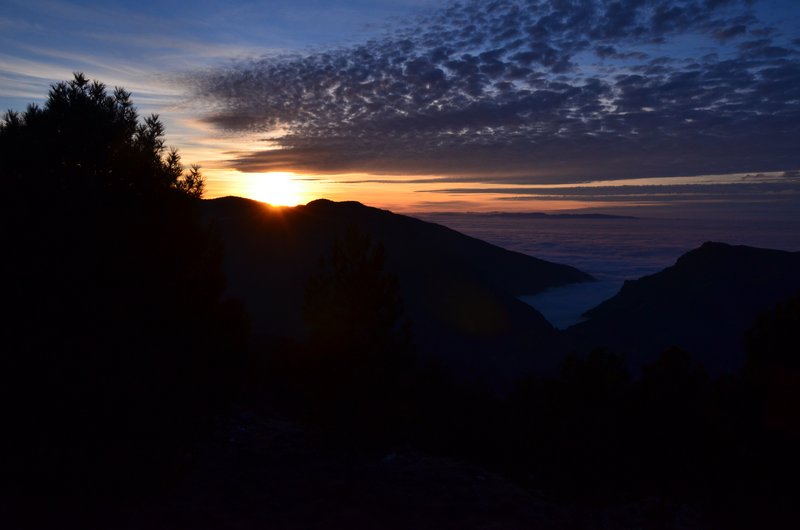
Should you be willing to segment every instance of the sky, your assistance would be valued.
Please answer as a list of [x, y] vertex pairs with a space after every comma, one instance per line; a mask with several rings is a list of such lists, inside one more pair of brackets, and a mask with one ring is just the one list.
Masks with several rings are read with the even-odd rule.
[[159, 113], [167, 128], [167, 143], [179, 148], [186, 163], [200, 163], [207, 180], [207, 196], [242, 195], [277, 204], [298, 204], [321, 197], [362, 202], [399, 211], [600, 211], [701, 212], [800, 218], [800, 0], [432, 0], [118, 1], [4, 0], [0, 9], [0, 108], [23, 109], [30, 102], [43, 103], [50, 85], [80, 71], [91, 78], [129, 89], [141, 114]]

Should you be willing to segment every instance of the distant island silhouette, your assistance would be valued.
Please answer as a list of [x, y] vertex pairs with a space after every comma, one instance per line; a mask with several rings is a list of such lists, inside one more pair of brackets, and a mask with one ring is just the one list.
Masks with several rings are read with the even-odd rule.
[[619, 215], [596, 213], [575, 214], [577, 213], [555, 213], [533, 212], [426, 212], [425, 216], [466, 215], [482, 217], [526, 218], [531, 219], [590, 219], [594, 220], [613, 219], [639, 219], [635, 216]]

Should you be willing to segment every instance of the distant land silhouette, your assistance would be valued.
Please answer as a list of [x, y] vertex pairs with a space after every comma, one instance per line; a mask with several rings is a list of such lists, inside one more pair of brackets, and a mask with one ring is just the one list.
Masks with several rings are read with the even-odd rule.
[[629, 366], [637, 369], [655, 360], [659, 353], [672, 346], [678, 346], [687, 350], [712, 373], [730, 373], [741, 369], [745, 357], [744, 333], [760, 313], [773, 308], [776, 304], [800, 292], [800, 253], [708, 242], [685, 254], [673, 265], [658, 273], [625, 283], [617, 295], [585, 313], [587, 320], [571, 327], [568, 332], [586, 345], [607, 347], [626, 356]]
[[563, 337], [535, 309], [516, 299], [517, 295], [534, 294], [551, 287], [594, 280], [591, 276], [576, 269], [508, 251], [435, 224], [350, 202], [314, 201], [305, 206], [278, 208], [247, 199], [228, 197], [203, 202], [204, 214], [219, 232], [225, 247], [225, 265], [230, 295], [242, 300], [248, 308], [254, 333], [261, 336], [282, 336], [302, 340], [305, 330], [301, 316], [303, 286], [319, 266], [319, 261], [348, 226], [355, 225], [386, 248], [387, 269], [399, 278], [406, 311], [411, 321], [414, 345], [423, 356], [441, 361], [450, 373], [467, 380], [480, 380], [498, 389], [529, 373], [553, 373], [568, 347]]
[[568, 214], [564, 213], [558, 214], [552, 214], [540, 212], [466, 212], [462, 213], [454, 212], [432, 212], [424, 214], [427, 216], [433, 216], [444, 215], [448, 216], [459, 215], [467, 215], [483, 217], [527, 218], [556, 219], [590, 219], [594, 220], [611, 219], [639, 219], [635, 216], [631, 216], [606, 214], [595, 213], [579, 214]]

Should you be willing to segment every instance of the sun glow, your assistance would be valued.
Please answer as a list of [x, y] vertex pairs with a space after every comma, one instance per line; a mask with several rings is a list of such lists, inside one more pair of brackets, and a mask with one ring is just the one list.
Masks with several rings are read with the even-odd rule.
[[296, 175], [288, 172], [270, 172], [268, 173], [257, 173], [247, 174], [247, 190], [246, 195], [255, 200], [268, 203], [274, 206], [294, 206], [303, 202], [303, 193], [302, 184], [295, 179]]

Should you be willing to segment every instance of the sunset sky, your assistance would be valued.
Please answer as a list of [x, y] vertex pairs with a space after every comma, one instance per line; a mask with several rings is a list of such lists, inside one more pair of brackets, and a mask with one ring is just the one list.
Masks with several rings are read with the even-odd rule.
[[800, 0], [496, 0], [450, 2], [435, 0], [288, 0], [237, 2], [205, 0], [171, 2], [4, 0], [0, 13], [0, 108], [24, 109], [29, 102], [44, 102], [49, 85], [81, 71], [91, 78], [130, 89], [141, 114], [159, 113], [167, 126], [168, 143], [180, 148], [185, 163], [200, 163], [207, 178], [207, 196], [240, 195], [280, 204], [304, 203], [319, 197], [363, 202], [400, 211], [579, 210], [723, 211], [800, 217]]

